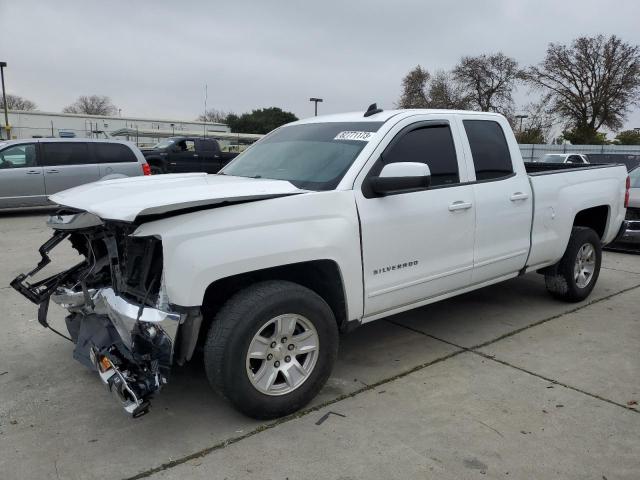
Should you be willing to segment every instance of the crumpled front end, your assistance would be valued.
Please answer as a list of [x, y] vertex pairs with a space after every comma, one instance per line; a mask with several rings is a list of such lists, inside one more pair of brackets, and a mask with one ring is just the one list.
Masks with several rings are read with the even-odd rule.
[[[35, 269], [14, 279], [11, 285], [31, 301], [39, 305], [38, 320], [43, 326], [51, 328], [46, 320], [50, 299], [67, 309], [66, 325], [74, 345], [74, 358], [97, 373], [129, 415], [136, 417], [148, 413], [150, 397], [167, 383], [176, 352], [176, 342], [180, 325], [188, 321], [190, 325], [199, 324], [201, 320], [199, 309], [183, 309], [169, 303], [164, 292], [162, 269], [162, 247], [160, 239], [153, 237], [136, 237], [132, 235], [136, 226], [128, 223], [104, 221], [88, 212], [67, 212], [51, 216], [48, 223], [56, 233], [40, 248], [41, 260]], [[50, 262], [49, 252], [64, 240], [68, 240], [85, 259], [68, 270], [35, 282], [31, 279]], [[180, 358], [190, 357], [194, 345], [186, 345], [192, 350], [186, 355], [182, 351]]]

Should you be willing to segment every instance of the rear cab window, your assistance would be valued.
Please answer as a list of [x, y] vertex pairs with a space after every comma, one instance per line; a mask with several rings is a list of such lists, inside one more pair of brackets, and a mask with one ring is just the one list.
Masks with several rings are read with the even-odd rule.
[[476, 177], [476, 181], [488, 181], [504, 179], [513, 175], [514, 171], [509, 149], [503, 129], [498, 122], [491, 120], [471, 120], [465, 119], [463, 122], [467, 136], [473, 160]]
[[60, 166], [81, 165], [92, 164], [96, 163], [90, 154], [87, 143], [81, 142], [43, 142], [41, 145], [43, 156], [41, 163], [44, 166]]

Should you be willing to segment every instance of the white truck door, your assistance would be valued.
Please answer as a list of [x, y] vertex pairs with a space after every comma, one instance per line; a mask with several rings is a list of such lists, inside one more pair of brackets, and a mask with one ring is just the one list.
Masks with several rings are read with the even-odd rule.
[[[512, 134], [507, 137], [504, 129], [509, 128], [505, 121], [504, 126], [497, 122], [495, 116], [488, 119], [479, 119], [475, 117], [462, 119], [475, 176], [473, 187], [476, 201], [476, 216], [474, 262], [472, 283], [478, 283], [516, 273], [525, 266], [530, 246], [530, 235], [533, 201], [531, 187], [522, 160], [514, 157], [520, 152]], [[510, 145], [507, 138], [515, 144]]]
[[[355, 195], [361, 223], [365, 297], [365, 317], [385, 312], [461, 288], [470, 283], [472, 269], [475, 219], [473, 186], [464, 184], [468, 179], [454, 116], [433, 116], [421, 115], [402, 120], [387, 134], [356, 182]], [[378, 175], [384, 165], [396, 162], [422, 162], [429, 166], [431, 173], [431, 185], [427, 190], [376, 197], [370, 189], [367, 178]]]

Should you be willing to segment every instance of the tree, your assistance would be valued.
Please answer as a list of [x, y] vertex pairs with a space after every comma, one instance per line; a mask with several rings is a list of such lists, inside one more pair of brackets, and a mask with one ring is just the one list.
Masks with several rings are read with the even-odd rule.
[[428, 103], [426, 91], [427, 83], [430, 78], [430, 73], [419, 65], [418, 65], [404, 77], [402, 83], [402, 93], [397, 107], [404, 109], [411, 108], [428, 108]]
[[84, 95], [79, 97], [74, 103], [64, 108], [62, 112], [69, 113], [79, 114], [100, 115], [104, 116], [113, 115], [117, 112], [117, 108], [111, 101], [110, 97], [106, 96], [95, 95], [85, 96]]
[[518, 118], [514, 117], [512, 125], [518, 143], [525, 144], [544, 144], [551, 140], [550, 136], [555, 122], [555, 116], [550, 112], [548, 103], [544, 101], [535, 103], [531, 103], [525, 107], [524, 112], [527, 118], [523, 118], [521, 123]]
[[474, 57], [464, 56], [452, 72], [454, 80], [458, 81], [468, 96], [472, 108], [484, 111], [493, 111], [505, 114], [513, 109], [512, 92], [519, 77], [518, 65], [516, 61], [500, 52], [492, 55], [482, 55]]
[[569, 46], [553, 43], [548, 46], [545, 59], [539, 64], [528, 68], [523, 74], [523, 78], [536, 89], [542, 91], [545, 97], [550, 103], [551, 110], [565, 120], [567, 129], [564, 136], [573, 143], [586, 144], [602, 142], [602, 136], [598, 135], [600, 128], [604, 127], [615, 130], [621, 127], [630, 107], [638, 104], [640, 93], [640, 48], [624, 42], [614, 35], [608, 38], [600, 35], [594, 37], [579, 37]]
[[221, 110], [213, 109], [209, 109], [205, 113], [198, 116], [197, 119], [199, 121], [215, 123], [226, 123], [227, 119], [231, 112], [225, 112]]
[[232, 132], [237, 133], [248, 133], [265, 134], [282, 125], [288, 123], [299, 120], [293, 113], [284, 111], [277, 107], [266, 108], [254, 110], [250, 113], [245, 113], [239, 116], [230, 113], [226, 118], [226, 124], [230, 127]]
[[[6, 94], [7, 108], [8, 110], [12, 110], [31, 111], [36, 109], [36, 104], [33, 102], [25, 98], [18, 95]], [[0, 95], [0, 108], [4, 110], [4, 103]]]
[[618, 133], [615, 138], [614, 143], [620, 145], [640, 145], [640, 130], [626, 130]]
[[428, 108], [441, 109], [450, 109], [465, 110], [470, 108], [470, 102], [469, 97], [465, 94], [464, 89], [460, 84], [456, 82], [452, 75], [446, 71], [440, 70], [432, 77], [428, 87], [427, 104]]

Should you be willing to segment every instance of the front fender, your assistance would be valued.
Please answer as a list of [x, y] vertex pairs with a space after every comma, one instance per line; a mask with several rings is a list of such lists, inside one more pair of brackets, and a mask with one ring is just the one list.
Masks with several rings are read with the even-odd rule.
[[351, 191], [318, 192], [221, 207], [191, 213], [144, 224], [134, 234], [138, 236], [155, 235], [162, 237], [164, 264], [163, 270], [166, 292], [171, 303], [183, 306], [201, 306], [207, 288], [211, 283], [230, 276], [273, 267], [316, 260], [331, 260], [337, 264], [343, 280], [349, 319], [360, 318], [363, 310], [362, 275], [359, 226], [355, 202]]

